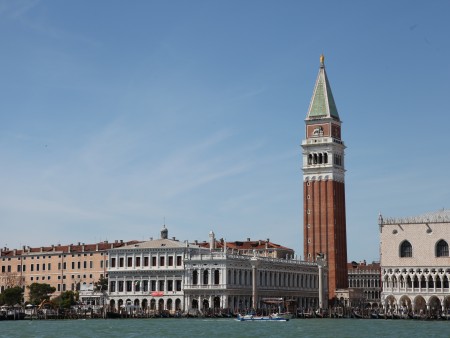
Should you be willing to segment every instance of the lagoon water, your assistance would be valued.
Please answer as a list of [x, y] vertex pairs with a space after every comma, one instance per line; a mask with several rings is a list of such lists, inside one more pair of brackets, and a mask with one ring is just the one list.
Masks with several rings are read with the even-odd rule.
[[295, 319], [288, 322], [239, 322], [232, 319], [99, 319], [95, 320], [38, 320], [4, 321], [0, 322], [0, 337], [84, 337], [88, 338], [95, 337], [234, 337], [343, 337], [347, 338], [360, 337], [450, 337], [450, 321], [385, 320], [329, 319]]

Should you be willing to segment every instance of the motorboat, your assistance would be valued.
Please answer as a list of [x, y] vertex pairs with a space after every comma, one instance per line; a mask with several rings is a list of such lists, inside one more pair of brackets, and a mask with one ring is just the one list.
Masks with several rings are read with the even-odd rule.
[[270, 315], [266, 316], [260, 316], [252, 314], [250, 314], [242, 315], [238, 314], [236, 320], [239, 321], [278, 321], [285, 322], [289, 320], [289, 319], [283, 317], [277, 314]]

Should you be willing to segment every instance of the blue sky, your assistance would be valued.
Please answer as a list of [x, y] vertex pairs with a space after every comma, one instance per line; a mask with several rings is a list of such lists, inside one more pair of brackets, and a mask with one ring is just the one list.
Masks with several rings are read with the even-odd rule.
[[410, 216], [450, 207], [448, 170], [450, 166], [449, 143], [450, 44], [448, 18], [450, 2], [446, 1], [218, 1], [48, 1], [0, 1], [0, 39], [2, 47], [0, 70], [0, 231], [0, 245], [12, 248], [121, 239], [127, 240], [157, 237], [165, 219], [170, 235], [183, 240], [207, 240], [209, 230], [228, 240], [265, 239], [287, 246], [303, 256], [301, 142], [304, 137], [304, 121], [318, 71], [320, 53], [324, 53], [328, 76], [343, 125], [343, 138], [346, 145], [346, 188], [348, 260], [378, 260], [378, 212], [390, 217]]

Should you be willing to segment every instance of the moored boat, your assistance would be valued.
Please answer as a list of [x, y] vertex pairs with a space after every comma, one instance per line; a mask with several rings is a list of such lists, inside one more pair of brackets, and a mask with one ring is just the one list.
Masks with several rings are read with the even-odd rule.
[[237, 318], [235, 319], [238, 321], [278, 321], [285, 322], [289, 320], [276, 314], [275, 315], [261, 316], [251, 314], [243, 315], [238, 314]]

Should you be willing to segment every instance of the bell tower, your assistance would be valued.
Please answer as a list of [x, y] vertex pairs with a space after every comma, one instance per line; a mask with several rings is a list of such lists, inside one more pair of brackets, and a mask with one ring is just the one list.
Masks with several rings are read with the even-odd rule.
[[313, 94], [305, 121], [306, 137], [302, 142], [304, 211], [304, 260], [315, 261], [319, 253], [323, 254], [328, 268], [328, 283], [329, 299], [334, 298], [336, 289], [348, 287], [347, 266], [346, 225], [345, 192], [345, 171], [344, 154], [345, 146], [341, 136], [341, 122], [326, 74], [323, 55], [321, 55], [319, 71], [315, 85]]

